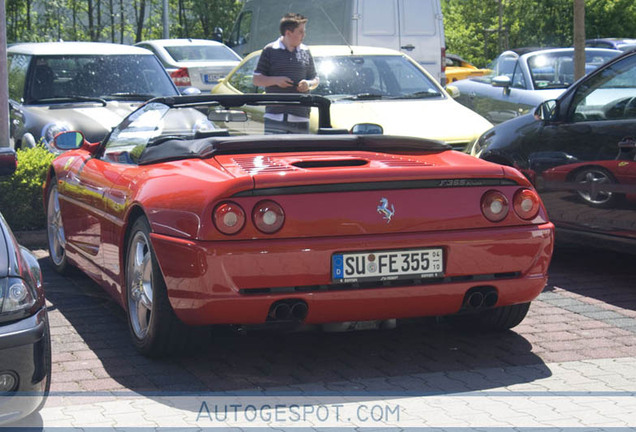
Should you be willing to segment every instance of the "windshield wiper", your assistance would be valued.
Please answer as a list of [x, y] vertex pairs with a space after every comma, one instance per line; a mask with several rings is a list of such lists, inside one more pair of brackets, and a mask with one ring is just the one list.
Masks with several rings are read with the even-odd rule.
[[385, 96], [380, 94], [366, 93], [361, 93], [359, 94], [353, 95], [337, 98], [337, 100], [379, 100], [384, 98]]
[[133, 100], [137, 100], [146, 101], [155, 97], [155, 95], [149, 94], [138, 93], [128, 92], [119, 92], [105, 95], [105, 97], [114, 99]]
[[107, 102], [105, 99], [98, 97], [72, 96], [67, 96], [63, 97], [59, 97], [43, 98], [32, 100], [31, 103], [59, 102], [96, 102], [100, 103], [104, 106], [106, 106]]
[[420, 91], [409, 94], [391, 97], [391, 99], [419, 99], [437, 97], [441, 96], [441, 94], [437, 92], [423, 91]]

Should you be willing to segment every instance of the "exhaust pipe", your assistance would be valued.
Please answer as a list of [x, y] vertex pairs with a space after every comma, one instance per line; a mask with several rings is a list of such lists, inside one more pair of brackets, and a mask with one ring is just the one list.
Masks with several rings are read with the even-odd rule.
[[271, 305], [268, 315], [268, 321], [303, 321], [306, 317], [308, 313], [308, 306], [305, 301], [293, 299], [286, 300], [281, 300], [276, 302]]
[[497, 292], [493, 290], [486, 293], [483, 299], [483, 306], [487, 308], [491, 308], [491, 307], [495, 306], [498, 300], [498, 296]]
[[294, 303], [291, 307], [291, 317], [296, 320], [301, 321], [305, 319], [307, 315], [308, 311], [308, 307], [306, 303], [302, 301], [301, 301]]
[[465, 303], [466, 306], [471, 309], [478, 309], [482, 306], [484, 298], [483, 294], [479, 291], [475, 291], [469, 295]]
[[495, 306], [498, 300], [498, 294], [496, 289], [491, 286], [479, 286], [469, 289], [466, 293], [462, 305], [462, 309], [466, 311], [476, 311], [488, 308], [491, 308]]
[[290, 306], [286, 303], [275, 303], [271, 308], [269, 314], [270, 317], [275, 320], [285, 320], [289, 319], [291, 311]]

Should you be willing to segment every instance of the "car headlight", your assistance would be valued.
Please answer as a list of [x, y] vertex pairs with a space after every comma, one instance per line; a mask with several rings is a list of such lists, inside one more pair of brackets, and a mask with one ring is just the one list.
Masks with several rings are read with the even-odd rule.
[[61, 133], [61, 132], [73, 130], [71, 125], [65, 122], [53, 122], [45, 125], [42, 130], [41, 135], [43, 142], [47, 147], [47, 148], [51, 149], [50, 145], [57, 134]]
[[8, 321], [20, 318], [29, 314], [36, 302], [36, 296], [33, 288], [28, 285], [23, 279], [17, 278], [4, 278], [0, 280], [0, 321]]

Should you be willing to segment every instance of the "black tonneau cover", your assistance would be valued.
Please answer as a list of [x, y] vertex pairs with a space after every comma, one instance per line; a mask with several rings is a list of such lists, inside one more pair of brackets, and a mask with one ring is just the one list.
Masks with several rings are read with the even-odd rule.
[[284, 135], [214, 137], [199, 139], [170, 139], [157, 144], [148, 146], [142, 153], [138, 161], [139, 165], [145, 165], [174, 160], [198, 158], [202, 159], [224, 154], [269, 153], [292, 152], [339, 151], [365, 151], [389, 153], [405, 152], [424, 153], [439, 152], [451, 150], [451, 147], [439, 141], [410, 137], [382, 135], [317, 135], [313, 136], [288, 134]]

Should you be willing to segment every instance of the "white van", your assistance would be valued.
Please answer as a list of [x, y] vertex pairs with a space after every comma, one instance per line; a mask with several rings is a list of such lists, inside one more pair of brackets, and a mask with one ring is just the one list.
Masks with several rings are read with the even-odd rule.
[[305, 43], [309, 45], [363, 45], [389, 48], [402, 51], [418, 62], [441, 83], [445, 85], [445, 40], [440, 0], [246, 0], [227, 42], [241, 57], [259, 49], [279, 37], [279, 22], [284, 13], [293, 12], [301, 14], [309, 19]]

